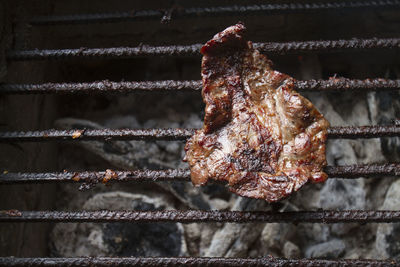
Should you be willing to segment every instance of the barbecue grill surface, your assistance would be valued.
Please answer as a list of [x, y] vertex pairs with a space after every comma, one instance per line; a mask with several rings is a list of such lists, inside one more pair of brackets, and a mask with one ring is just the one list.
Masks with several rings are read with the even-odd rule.
[[[271, 251], [272, 256], [250, 254], [252, 246], [261, 246], [261, 241], [254, 241], [240, 257], [215, 257], [210, 251], [203, 255], [189, 244], [181, 243], [187, 254], [166, 254], [155, 258], [133, 253], [125, 255], [115, 240], [110, 241], [120, 252], [120, 257], [68, 257], [57, 255], [49, 240], [54, 236], [54, 223], [102, 223], [108, 232], [121, 226], [131, 236], [135, 236], [123, 222], [138, 224], [150, 235], [158, 230], [153, 225], [167, 225], [160, 228], [167, 231], [183, 232], [188, 222], [216, 227], [220, 224], [240, 223], [242, 229], [251, 223], [295, 223], [294, 229], [316, 225], [359, 224], [353, 230], [365, 244], [356, 244], [363, 251], [367, 251], [375, 241], [375, 237], [365, 238], [367, 229], [374, 231], [384, 223], [394, 227], [400, 222], [400, 212], [384, 200], [386, 192], [400, 172], [398, 145], [400, 127], [397, 120], [398, 110], [400, 32], [399, 27], [400, 0], [374, 1], [252, 1], [244, 3], [237, 1], [202, 2], [186, 1], [159, 1], [144, 3], [97, 1], [70, 1], [26, 3], [21, 1], [0, 4], [0, 16], [4, 21], [1, 34], [0, 103], [1, 112], [0, 131], [0, 265], [14, 265], [85, 266], [89, 265], [188, 266], [258, 266], [270, 264], [287, 265], [365, 265], [383, 265], [398, 264], [392, 255], [364, 254], [356, 256], [361, 259], [346, 259], [346, 252], [330, 259], [312, 259], [304, 254], [300, 258], [284, 259], [281, 251]], [[322, 209], [325, 200], [316, 203], [300, 194], [280, 204], [269, 206], [260, 202], [240, 202], [227, 194], [223, 185], [212, 185], [204, 190], [205, 199], [191, 199], [190, 174], [175, 147], [181, 148], [201, 122], [203, 106], [201, 94], [199, 47], [216, 33], [240, 20], [248, 27], [248, 39], [254, 41], [254, 46], [275, 62], [274, 68], [297, 78], [295, 88], [321, 106], [321, 100], [334, 107], [325, 115], [328, 119], [338, 113], [341, 120], [331, 121], [332, 127], [328, 129], [329, 150], [353, 146], [358, 162], [353, 162], [331, 157], [325, 171], [333, 181], [340, 181], [340, 185], [365, 183], [367, 204], [360, 208], [355, 207]], [[111, 191], [138, 194], [152, 194], [167, 195], [167, 204], [151, 208], [90, 210], [83, 204], [98, 193]], [[238, 210], [212, 210], [214, 198], [238, 203]], [[84, 124], [61, 129], [55, 121], [68, 117], [80, 118]], [[153, 158], [143, 158], [133, 164], [136, 156], [123, 154], [130, 150], [146, 155], [152, 149], [164, 148]], [[130, 118], [130, 128], [115, 126], [125, 118]], [[365, 122], [356, 118], [359, 111], [368, 110]], [[292, 206], [297, 204], [312, 208], [303, 210]], [[180, 245], [173, 235], [165, 239]], [[125, 147], [132, 140], [137, 146]], [[171, 149], [176, 156], [166, 157]], [[306, 187], [304, 194], [313, 194]], [[346, 244], [349, 251], [355, 244]], [[97, 129], [102, 122], [105, 128]], [[315, 191], [326, 192], [322, 187]], [[308, 204], [298, 202], [306, 199]]]

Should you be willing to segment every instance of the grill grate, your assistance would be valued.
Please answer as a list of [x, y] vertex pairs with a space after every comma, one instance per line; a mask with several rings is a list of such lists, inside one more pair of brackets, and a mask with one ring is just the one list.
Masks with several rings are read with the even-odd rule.
[[[33, 84], [4, 84], [0, 85], [0, 94], [40, 94], [63, 93], [69, 94], [78, 93], [126, 93], [140, 90], [145, 91], [168, 90], [191, 91], [199, 91], [202, 87], [201, 81], [179, 81], [173, 80], [155, 81], [133, 82], [113, 82], [106, 80], [97, 82], [83, 83], [55, 83]], [[371, 91], [378, 90], [383, 91], [400, 90], [400, 80], [380, 79], [376, 79], [358, 80], [342, 78], [333, 78], [328, 80], [317, 80], [295, 81], [295, 86], [298, 91], [336, 91], [340, 92], [351, 91]]]
[[280, 259], [271, 257], [250, 259], [246, 258], [187, 258], [134, 258], [130, 257], [122, 258], [111, 258], [101, 257], [95, 258], [91, 257], [79, 258], [0, 258], [0, 265], [15, 266], [101, 266], [114, 266], [118, 265], [129, 266], [212, 266], [225, 266], [229, 267], [242, 266], [313, 266], [395, 266], [396, 262], [392, 260], [331, 260], [309, 259]]
[[[0, 174], [0, 184], [27, 183], [50, 182], [84, 182], [97, 183], [102, 182], [107, 172], [102, 171], [98, 172], [73, 172], [51, 173], [6, 173]], [[374, 177], [382, 175], [400, 175], [400, 163], [374, 164], [359, 165], [337, 166], [327, 166], [324, 171], [333, 178], [355, 178], [362, 177], [366, 178], [370, 177]], [[167, 170], [146, 170], [124, 171], [113, 171], [113, 176], [114, 176], [110, 182], [118, 182], [133, 181], [140, 182], [151, 181], [155, 182], [162, 181], [190, 181], [190, 171], [186, 169], [171, 169]]]
[[6, 210], [0, 212], [0, 222], [179, 222], [183, 223], [206, 222], [222, 222], [237, 223], [260, 222], [266, 222], [271, 223], [275, 222], [296, 223], [304, 222], [311, 223], [352, 223], [356, 222], [361, 223], [372, 222], [387, 223], [400, 222], [400, 211], [381, 211], [351, 210], [337, 211], [333, 210], [317, 211], [275, 212], [262, 212], [252, 211], [250, 212], [230, 211], [174, 210], [152, 211], [111, 211], [107, 210], [95, 211], [81, 211], [77, 212], [63, 211], [28, 211]]
[[[34, 211], [0, 210], [0, 222], [180, 222], [184, 223], [201, 222], [219, 222], [238, 223], [261, 222], [306, 223], [391, 223], [400, 222], [400, 211], [377, 210], [328, 210], [285, 212], [261, 212], [178, 210], [148, 211]], [[276, 14], [343, 9], [393, 7], [400, 7], [400, 0], [381, 0], [379, 1], [364, 1], [286, 4], [274, 4], [201, 8], [189, 8], [177, 7], [167, 10], [150, 10], [103, 14], [86, 14], [67, 16], [51, 16], [35, 17], [27, 21], [32, 25], [50, 25], [77, 24], [141, 20], [181, 18], [203, 16], [250, 14]], [[250, 259], [236, 258], [35, 258], [21, 258], [5, 257], [0, 259], [0, 266], [79, 266], [96, 265], [101, 266], [124, 265], [151, 266], [246, 266], [285, 265], [325, 265], [329, 266], [346, 265], [374, 265], [379, 266], [396, 265], [396, 261], [364, 260], [352, 260], [278, 259], [271, 257]], [[37, 142], [59, 140], [79, 141], [106, 140], [186, 140], [194, 133], [195, 129], [178, 129], [104, 129], [98, 130], [88, 129], [5, 132], [0, 132], [0, 142]], [[92, 48], [37, 50], [17, 50], [9, 51], [6, 56], [9, 61], [32, 60], [48, 60], [122, 58], [153, 56], [199, 56], [199, 50], [202, 44], [185, 45], [155, 46], [143, 45], [136, 47]], [[175, 81], [113, 82], [105, 81], [82, 83], [6, 84], [0, 85], [0, 94], [102, 93], [165, 90], [196, 91], [201, 90], [201, 81]], [[113, 171], [112, 180], [104, 180], [107, 171], [88, 172], [36, 173], [0, 173], [0, 184], [7, 184], [79, 182], [100, 183], [133, 181], [137, 182], [190, 181], [190, 171], [185, 169], [161, 170]], [[254, 43], [255, 47], [266, 53], [288, 54], [293, 53], [314, 53], [379, 49], [400, 49], [400, 38], [373, 38], [366, 39]], [[328, 80], [318, 80], [296, 81], [295, 87], [300, 91], [387, 91], [400, 89], [400, 80], [378, 79], [356, 80], [341, 78], [333, 78]], [[368, 178], [384, 176], [400, 176], [400, 163], [341, 166], [329, 166], [324, 169], [331, 178]], [[395, 125], [331, 127], [328, 132], [328, 137], [346, 139], [388, 137], [400, 136], [400, 126], [396, 120]]]
[[[165, 140], [169, 141], [174, 140], [185, 140], [191, 137], [194, 133], [196, 129], [189, 129], [172, 128], [168, 129], [85, 129], [57, 130], [53, 129], [41, 131], [15, 132], [0, 132], [0, 142], [44, 141], [65, 140], [148, 140]], [[354, 126], [334, 127], [328, 128], [328, 138], [339, 139], [337, 138], [347, 139], [366, 138], [389, 137], [393, 137], [400, 136], [400, 125], [380, 125], [378, 126]]]
[[[7, 60], [57, 60], [64, 59], [83, 58], [87, 59], [92, 58], [127, 58], [141, 56], [187, 56], [200, 55], [199, 51], [203, 44], [194, 44], [192, 45], [151, 46], [145, 45], [137, 47], [94, 48], [87, 48], [83, 47], [76, 49], [21, 50], [11, 51], [7, 53]], [[336, 40], [285, 42], [254, 43], [254, 47], [265, 53], [276, 53], [280, 54], [312, 52], [315, 53], [349, 50], [382, 49], [395, 48], [400, 48], [400, 38], [387, 38], [357, 39], [355, 38], [350, 40]]]
[[244, 5], [238, 6], [236, 5], [230, 6], [189, 8], [177, 7], [171, 10], [152, 10], [136, 11], [134, 10], [126, 12], [103, 14], [89, 14], [58, 16], [44, 16], [34, 18], [28, 21], [32, 25], [51, 25], [74, 24], [97, 23], [129, 21], [140, 20], [165, 19], [167, 17], [182, 18], [187, 17], [210, 16], [253, 14], [276, 14], [315, 11], [342, 9], [369, 8], [395, 7], [400, 5], [400, 1], [394, 0], [380, 0], [378, 1], [357, 1], [339, 2], [305, 3], [268, 4], [258, 5]]

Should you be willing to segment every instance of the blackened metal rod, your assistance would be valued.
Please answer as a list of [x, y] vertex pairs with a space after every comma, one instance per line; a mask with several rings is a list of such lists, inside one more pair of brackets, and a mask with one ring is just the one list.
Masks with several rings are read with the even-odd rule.
[[337, 139], [348, 139], [369, 138], [392, 137], [400, 136], [400, 125], [389, 125], [385, 126], [358, 126], [354, 127], [350, 126], [336, 127], [332, 127], [328, 129], [328, 138]]
[[[27, 50], [12, 50], [8, 52], [6, 56], [8, 60], [55, 60], [81, 58], [85, 59], [122, 58], [127, 58], [149, 56], [200, 56], [199, 51], [203, 44], [194, 44], [192, 45], [151, 46], [146, 45], [135, 47], [94, 48], [63, 49]], [[400, 38], [388, 38], [380, 39], [376, 38], [370, 39], [354, 39], [348, 40], [303, 41], [287, 42], [254, 43], [254, 47], [265, 53], [276, 53], [280, 54], [314, 52], [336, 52], [346, 50], [385, 49], [396, 49], [400, 48]]]
[[[167, 170], [146, 170], [124, 171], [117, 171], [109, 170], [105, 171], [81, 172], [69, 172], [31, 173], [4, 173], [0, 174], [0, 184], [31, 183], [41, 183], [52, 182], [56, 183], [65, 182], [69, 182], [90, 183], [95, 184], [100, 183], [127, 182], [129, 181], [140, 182], [181, 181], [190, 181], [190, 171], [187, 169], [171, 169]], [[379, 176], [400, 176], [400, 163], [388, 163], [386, 164], [373, 164], [359, 165], [337, 166], [328, 166], [324, 169], [330, 178], [358, 178], [360, 177], [367, 178]]]
[[30, 211], [8, 210], [0, 210], [0, 222], [103, 222], [179, 222], [183, 223], [206, 222], [223, 222], [236, 223], [259, 222], [285, 222], [298, 223], [302, 222], [313, 223], [347, 223], [356, 222], [363, 223], [367, 222], [386, 223], [400, 222], [400, 211], [352, 210], [339, 211], [335, 210], [315, 211], [282, 212], [258, 211], [245, 212], [239, 211], [214, 211], [192, 210], [174, 210], [152, 211], [113, 211], [109, 210], [93, 211]]
[[[33, 84], [0, 84], [0, 94], [37, 94], [60, 93], [111, 93], [115, 92], [120, 93], [127, 93], [140, 90], [143, 91], [156, 91], [160, 90], [167, 91], [173, 90], [186, 91], [202, 90], [202, 81], [180, 81], [172, 80], [154, 81], [132, 82], [113, 82], [105, 80], [104, 81], [100, 81], [80, 83], [55, 83]], [[399, 90], [400, 88], [400, 79], [399, 81]]]
[[[176, 140], [185, 140], [191, 137], [194, 133], [196, 129], [190, 129], [170, 128], [168, 129], [86, 129], [58, 130], [54, 129], [39, 131], [29, 131], [25, 132], [21, 131], [11, 132], [0, 132], [0, 142], [18, 142], [31, 141], [35, 142], [42, 141], [49, 141], [80, 140], [85, 141], [92, 140], [165, 140], [169, 141]], [[345, 139], [370, 138], [389, 137], [400, 136], [400, 125], [387, 125], [385, 126], [356, 126], [332, 127], [328, 129], [328, 138], [336, 139], [340, 138]]]
[[[376, 1], [343, 1], [337, 2], [305, 3], [298, 3], [282, 4], [276, 3], [257, 5], [244, 5], [240, 6], [236, 5], [230, 6], [204, 7], [191, 7], [193, 8], [178, 7], [172, 10], [172, 18], [198, 17], [213, 16], [251, 14], [281, 14], [301, 12], [308, 12], [328, 10], [342, 9], [396, 7], [400, 6], [400, 1], [394, 0], [378, 0]], [[168, 10], [140, 10], [138, 11], [132, 10], [123, 12], [96, 14], [57, 15], [35, 17], [28, 21], [31, 25], [51, 25], [74, 24], [104, 23], [143, 20], [161, 20]]]
[[84, 130], [80, 129], [72, 130], [57, 130], [53, 129], [41, 131], [15, 132], [6, 132], [0, 133], [0, 142], [21, 141], [39, 141], [62, 140], [185, 140], [191, 136], [192, 136], [195, 131], [194, 129], [186, 129], [172, 128], [170, 129], [90, 129]]
[[[0, 84], [0, 94], [41, 94], [64, 93], [70, 94], [81, 93], [127, 93], [137, 91], [168, 91], [172, 90], [183, 91], [198, 91], [202, 89], [202, 82], [194, 80], [188, 81], [165, 80], [161, 81], [125, 82], [113, 82], [106, 80], [101, 81], [78, 83], [55, 83], [33, 84]], [[295, 81], [295, 86], [298, 91], [341, 91], [339, 92], [349, 91], [398, 90], [400, 89], [400, 79], [396, 80], [392, 80], [379, 78], [375, 79], [356, 80], [343, 78], [332, 78], [328, 80], [317, 80]]]
[[396, 260], [354, 259], [340, 259], [336, 260], [318, 259], [292, 259], [276, 258], [270, 256], [261, 258], [235, 258], [205, 257], [196, 258], [194, 257], [180, 257], [176, 258], [172, 257], [112, 257], [87, 257], [65, 258], [26, 258], [4, 257], [0, 258], [0, 266], [56, 266], [67, 267], [76, 266], [80, 267], [87, 266], [99, 266], [103, 267], [116, 266], [148, 266], [152, 267], [167, 266], [180, 266], [197, 267], [204, 266], [211, 267], [215, 266], [222, 267], [239, 267], [248, 266], [253, 267], [276, 266], [333, 266], [397, 266], [400, 262]]
[[327, 80], [315, 80], [295, 81], [296, 90], [301, 91], [343, 91], [362, 91], [385, 90], [400, 90], [400, 79], [394, 80], [384, 79], [380, 78], [372, 79], [367, 79], [363, 80], [342, 78], [331, 78]]
[[400, 176], [400, 163], [386, 163], [384, 164], [373, 164], [357, 165], [335, 166], [329, 166], [325, 167], [324, 171], [332, 178], [355, 178], [362, 177], [367, 178], [386, 175], [389, 176]]
[[101, 182], [105, 183], [112, 182], [124, 182], [131, 181], [142, 182], [176, 181], [190, 181], [190, 171], [186, 169], [170, 169], [168, 170], [146, 170], [124, 171], [112, 171], [114, 170], [91, 172], [76, 172], [32, 173], [4, 173], [0, 174], [0, 184], [25, 183], [52, 182], [80, 182], [93, 183], [95, 184]]
[[8, 52], [6, 56], [8, 60], [54, 60], [67, 59], [82, 58], [86, 59], [119, 58], [128, 58], [144, 56], [187, 56], [200, 55], [199, 51], [203, 44], [195, 44], [193, 45], [182, 45], [160, 46], [151, 46], [145, 45], [137, 47], [126, 47], [104, 48], [87, 48], [83, 47], [78, 49], [54, 49], [38, 50], [40, 49], [32, 50], [13, 50]]

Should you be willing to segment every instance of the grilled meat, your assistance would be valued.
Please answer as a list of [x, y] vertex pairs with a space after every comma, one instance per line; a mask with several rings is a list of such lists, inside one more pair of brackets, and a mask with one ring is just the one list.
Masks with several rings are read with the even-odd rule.
[[244, 25], [239, 23], [224, 30], [216, 35], [202, 47], [201, 52], [204, 56], [202, 61], [203, 99], [206, 105], [205, 111], [204, 126], [189, 139], [185, 147], [186, 153], [185, 160], [190, 164], [191, 178], [194, 185], [205, 185], [210, 178], [228, 182], [231, 191], [241, 196], [264, 199], [270, 202], [278, 201], [300, 188], [309, 180], [316, 182], [325, 181], [327, 177], [322, 168], [326, 166], [325, 151], [326, 134], [329, 124], [310, 102], [295, 91], [293, 78], [272, 69], [270, 61], [252, 46], [251, 42], [246, 41], [243, 36], [245, 29]]

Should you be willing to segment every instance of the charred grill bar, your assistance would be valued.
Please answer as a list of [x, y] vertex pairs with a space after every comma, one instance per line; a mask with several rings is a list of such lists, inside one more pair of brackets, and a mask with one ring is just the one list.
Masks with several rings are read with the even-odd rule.
[[367, 222], [388, 223], [400, 222], [400, 211], [383, 211], [351, 210], [337, 211], [333, 210], [317, 211], [275, 212], [263, 212], [253, 211], [249, 212], [235, 211], [213, 211], [191, 210], [136, 211], [112, 211], [108, 210], [94, 211], [32, 211], [4, 210], [0, 212], [0, 222], [179, 222], [183, 223], [206, 222], [220, 222], [237, 223], [260, 222], [273, 223], [277, 222], [304, 223], [363, 223]]
[[[56, 83], [34, 84], [6, 84], [0, 85], [0, 94], [36, 94], [59, 93], [102, 93], [100, 92], [109, 93], [115, 92], [122, 93], [126, 93], [140, 90], [145, 91], [168, 90], [191, 91], [200, 91], [202, 87], [201, 81], [177, 81], [173, 80], [155, 81], [133, 82], [113, 82], [105, 80], [101, 81], [84, 83]], [[387, 82], [383, 82], [382, 85], [386, 84], [390, 87], [394, 86], [393, 89], [400, 88], [400, 80], [395, 80], [391, 81], [387, 80]]]
[[[201, 81], [180, 81], [172, 80], [154, 81], [132, 82], [115, 82], [105, 80], [101, 81], [80, 83], [55, 83], [33, 84], [4, 84], [0, 85], [0, 94], [42, 94], [63, 93], [67, 94], [82, 93], [127, 93], [137, 91], [160, 91], [164, 90], [193, 91], [200, 91], [202, 87]], [[318, 80], [296, 81], [295, 86], [298, 91], [336, 91], [340, 92], [349, 91], [371, 91], [376, 90], [383, 91], [400, 90], [400, 80], [380, 79], [376, 79], [358, 80], [342, 78], [332, 78], [328, 80]]]
[[304, 3], [276, 4], [251, 5], [237, 6], [204, 7], [192, 8], [176, 7], [169, 10], [147, 10], [137, 11], [133, 10], [124, 12], [103, 14], [58, 15], [37, 17], [27, 21], [32, 25], [54, 25], [73, 24], [104, 23], [141, 20], [148, 20], [161, 19], [165, 16], [167, 12], [172, 12], [172, 18], [177, 18], [207, 16], [237, 15], [244, 14], [278, 14], [330, 10], [339, 9], [372, 8], [384, 8], [400, 6], [400, 1], [394, 0], [380, 0], [378, 1], [360, 1], [338, 2]]
[[8, 142], [13, 140], [16, 141], [35, 141], [58, 140], [100, 140], [185, 140], [194, 134], [195, 129], [180, 129], [177, 128], [173, 129], [102, 129], [98, 130], [94, 129], [58, 130], [54, 130], [23, 132], [5, 132], [0, 134], [0, 141]]
[[[4, 132], [0, 133], [0, 142], [13, 142], [36, 141], [72, 140], [107, 140], [168, 140], [185, 140], [191, 137], [194, 133], [196, 129], [190, 129], [171, 128], [167, 129], [84, 129], [62, 130], [57, 130], [53, 129], [41, 131], [13, 132]], [[386, 126], [356, 126], [332, 127], [328, 129], [328, 137], [334, 139], [342, 138], [345, 139], [370, 138], [389, 137], [400, 136], [400, 125], [388, 125]]]
[[[7, 60], [57, 60], [79, 58], [89, 59], [118, 58], [128, 58], [142, 56], [200, 56], [199, 51], [203, 44], [194, 44], [192, 45], [151, 46], [146, 45], [135, 47], [94, 48], [63, 49], [33, 50], [21, 50], [9, 51], [7, 54]], [[400, 48], [400, 38], [374, 38], [372, 39], [331, 40], [317, 41], [285, 42], [254, 43], [254, 47], [262, 52], [284, 54], [292, 53], [319, 52], [336, 52], [344, 50], [386, 49]]]
[[[0, 184], [29, 183], [56, 182], [80, 182], [99, 183], [104, 182], [104, 178], [106, 175], [106, 171], [99, 171], [95, 172], [83, 172], [39, 173], [6, 173], [0, 174]], [[190, 171], [186, 169], [172, 169], [168, 170], [146, 170], [124, 171], [112, 171], [112, 179], [106, 181], [107, 182], [125, 182], [129, 181], [140, 182], [178, 181], [190, 181]], [[396, 176], [400, 175], [400, 164], [398, 163], [386, 164], [373, 164], [359, 165], [337, 166], [327, 166], [324, 171], [332, 178], [355, 178], [362, 177], [366, 178], [375, 177], [381, 175]]]
[[192, 257], [182, 258], [138, 258], [128, 257], [114, 258], [100, 257], [96, 258], [92, 257], [62, 258], [15, 258], [10, 257], [6, 258], [0, 258], [0, 266], [64, 266], [68, 267], [73, 266], [102, 266], [106, 267], [119, 265], [126, 266], [148, 266], [152, 267], [165, 266], [212, 266], [225, 267], [247, 266], [256, 267], [276, 265], [279, 266], [342, 266], [395, 266], [397, 263], [391, 260], [331, 260], [309, 259], [282, 259], [271, 257], [248, 259], [250, 258], [196, 258]]

